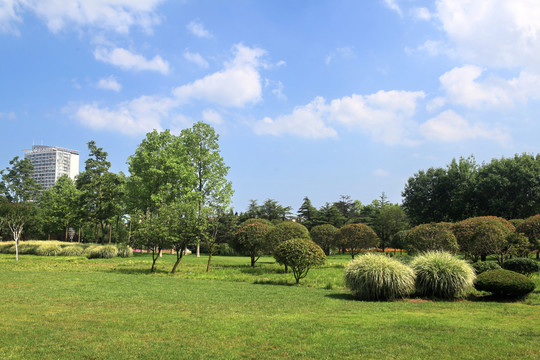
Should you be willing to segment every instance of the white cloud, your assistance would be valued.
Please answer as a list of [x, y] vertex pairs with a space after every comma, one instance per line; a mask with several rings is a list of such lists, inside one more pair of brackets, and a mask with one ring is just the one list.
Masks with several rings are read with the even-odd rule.
[[154, 9], [165, 0], [95, 0], [91, 1], [85, 0], [4, 0], [0, 6], [0, 29], [14, 29], [13, 23], [20, 20], [20, 12], [31, 11], [44, 21], [51, 32], [56, 33], [69, 26], [82, 27], [88, 26], [106, 30], [111, 30], [119, 33], [128, 34], [131, 27], [138, 26], [150, 33], [153, 26], [161, 22]]
[[205, 38], [211, 38], [214, 36], [207, 30], [206, 30], [203, 24], [199, 22], [193, 21], [191, 21], [186, 27], [191, 33], [198, 37]]
[[225, 64], [225, 69], [197, 80], [189, 84], [178, 87], [173, 91], [174, 95], [182, 102], [187, 102], [194, 99], [201, 100], [224, 106], [233, 107], [243, 107], [248, 104], [258, 102], [261, 98], [262, 88], [260, 75], [257, 68], [264, 65], [260, 58], [267, 53], [263, 50], [258, 48], [253, 48], [247, 47], [241, 44], [236, 44], [233, 49], [235, 56], [233, 59]]
[[411, 11], [411, 15], [416, 19], [425, 21], [429, 21], [431, 20], [433, 15], [431, 13], [428, 8], [422, 7], [418, 7], [420, 8], [413, 8]]
[[15, 120], [16, 118], [16, 114], [12, 111], [8, 113], [4, 113], [0, 112], [0, 119]]
[[386, 6], [390, 9], [397, 12], [400, 16], [402, 16], [402, 12], [398, 4], [398, 0], [383, 0]]
[[333, 52], [328, 55], [325, 60], [325, 62], [327, 65], [334, 61], [338, 59], [345, 59], [347, 60], [354, 59], [357, 57], [355, 49], [353, 46], [349, 46], [345, 47], [342, 47], [338, 48]]
[[352, 128], [358, 129], [367, 134], [377, 141], [380, 141], [387, 144], [412, 144], [415, 142], [410, 139], [410, 129], [413, 125], [411, 118], [415, 114], [417, 107], [417, 102], [425, 97], [424, 92], [394, 91], [380, 91], [374, 94], [365, 96], [353, 94], [352, 96], [334, 100], [329, 104], [329, 119]]
[[[71, 115], [82, 124], [93, 129], [101, 129], [113, 131], [131, 135], [142, 134], [154, 130], [162, 130], [161, 124], [162, 120], [168, 116], [170, 111], [177, 105], [173, 99], [148, 96], [142, 96], [131, 101], [122, 103], [112, 109], [99, 107], [97, 103], [83, 105], [77, 108]], [[71, 112], [69, 108], [65, 110]]]
[[510, 80], [492, 76], [487, 78], [481, 78], [484, 69], [477, 66], [471, 65], [467, 65], [457, 68], [455, 68], [441, 76], [440, 80], [442, 88], [446, 93], [447, 99], [449, 102], [474, 108], [485, 108], [507, 106], [513, 106], [516, 101], [524, 103], [531, 98], [540, 99], [540, 76], [534, 74], [526, 71], [522, 71], [519, 76]]
[[144, 71], [142, 70], [156, 71], [166, 75], [169, 71], [169, 63], [161, 58], [161, 56], [157, 55], [153, 59], [149, 60], [139, 54], [135, 54], [123, 48], [115, 48], [111, 50], [108, 50], [104, 48], [98, 48], [93, 52], [96, 59], [119, 67], [127, 70]]
[[465, 119], [451, 110], [447, 110], [433, 118], [420, 125], [420, 132], [423, 136], [432, 141], [455, 142], [466, 140], [470, 140], [482, 138], [498, 142], [502, 145], [507, 145], [511, 140], [510, 136], [500, 129], [490, 127], [482, 123], [471, 124]]
[[207, 109], [202, 112], [202, 117], [204, 121], [214, 124], [218, 125], [223, 123], [223, 121], [222, 116], [215, 110], [211, 109]]
[[270, 134], [274, 135], [291, 134], [309, 138], [335, 137], [338, 133], [328, 124], [338, 124], [353, 130], [359, 130], [376, 140], [388, 144], [406, 144], [411, 145], [415, 143], [410, 137], [411, 130], [416, 127], [411, 117], [416, 113], [417, 102], [425, 97], [424, 92], [390, 91], [380, 91], [374, 94], [365, 96], [355, 94], [326, 103], [322, 97], [318, 97], [309, 104], [304, 106], [296, 107], [290, 115], [279, 116], [274, 120], [268, 117], [255, 124], [255, 132], [259, 134]]
[[202, 68], [207, 68], [209, 67], [209, 63], [198, 53], [192, 53], [187, 50], [184, 53], [184, 58]]
[[540, 70], [540, 2], [536, 0], [499, 0], [481, 1], [459, 0], [438, 0], [437, 5], [437, 16], [450, 41], [454, 44], [456, 51], [465, 61], [486, 66], [513, 67], [525, 67]]
[[323, 98], [318, 97], [308, 104], [304, 106], [296, 107], [290, 115], [279, 116], [274, 120], [268, 117], [256, 123], [254, 127], [255, 133], [260, 134], [281, 135], [288, 134], [306, 138], [310, 138], [315, 139], [319, 138], [336, 137], [338, 132], [327, 126], [324, 121], [324, 114], [327, 108]]
[[118, 92], [122, 90], [122, 85], [118, 82], [114, 76], [108, 76], [110, 77], [103, 78], [98, 81], [97, 86], [98, 88], [106, 90], [110, 90]]
[[374, 170], [373, 174], [380, 177], [385, 177], [390, 175], [391, 174], [387, 171], [382, 169], [377, 169], [375, 170]]

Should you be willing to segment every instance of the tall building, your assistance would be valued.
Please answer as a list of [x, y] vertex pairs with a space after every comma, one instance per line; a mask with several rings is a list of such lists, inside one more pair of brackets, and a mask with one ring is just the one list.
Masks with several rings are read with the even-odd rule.
[[33, 145], [31, 150], [25, 150], [25, 158], [29, 158], [34, 167], [34, 177], [36, 181], [44, 190], [51, 186], [55, 186], [57, 179], [66, 174], [73, 180], [79, 173], [79, 152], [77, 151], [53, 146]]

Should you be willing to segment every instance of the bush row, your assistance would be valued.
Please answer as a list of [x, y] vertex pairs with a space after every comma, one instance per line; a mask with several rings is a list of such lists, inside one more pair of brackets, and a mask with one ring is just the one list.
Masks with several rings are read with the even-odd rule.
[[[133, 254], [132, 248], [125, 244], [109, 245], [85, 244], [72, 243], [55, 241], [27, 241], [19, 243], [18, 249], [19, 254], [29, 254], [41, 256], [84, 256], [88, 258], [112, 258], [117, 256], [124, 257], [131, 257]], [[15, 245], [13, 241], [10, 242], [0, 243], [0, 253], [9, 254], [15, 254]]]
[[[430, 297], [444, 299], [455, 299], [463, 296], [474, 286], [479, 290], [492, 292], [496, 296], [518, 297], [523, 296], [534, 290], [534, 282], [523, 275], [509, 270], [481, 268], [475, 270], [469, 263], [445, 252], [433, 251], [416, 257], [408, 266], [392, 258], [373, 254], [366, 254], [354, 260], [346, 266], [344, 278], [346, 285], [356, 298], [363, 300], [391, 300], [404, 298], [412, 294], [423, 297]], [[476, 283], [476, 273], [480, 274]], [[530, 267], [525, 268], [530, 272]]]

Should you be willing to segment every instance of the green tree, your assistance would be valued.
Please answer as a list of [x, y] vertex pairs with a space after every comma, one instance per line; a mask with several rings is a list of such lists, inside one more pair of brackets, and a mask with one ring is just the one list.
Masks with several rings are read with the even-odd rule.
[[392, 237], [395, 234], [400, 231], [408, 228], [408, 220], [406, 214], [400, 206], [396, 204], [387, 204], [382, 207], [373, 220], [372, 227], [377, 234], [380, 240], [380, 248], [384, 251], [386, 247], [390, 246]]
[[274, 252], [274, 256], [277, 262], [287, 267], [291, 268], [297, 284], [299, 284], [300, 279], [306, 277], [311, 267], [323, 265], [325, 263], [326, 257], [322, 249], [312, 241], [308, 239], [300, 238], [302, 239], [291, 239], [284, 242], [279, 245]]
[[407, 252], [413, 255], [421, 252], [436, 251], [457, 252], [459, 248], [458, 243], [455, 236], [448, 228], [447, 224], [435, 223], [425, 224], [419, 225], [410, 230], [407, 236], [406, 247]]
[[267, 239], [267, 243], [269, 247], [268, 249], [271, 253], [276, 249], [278, 245], [287, 240], [295, 238], [299, 238], [310, 239], [309, 232], [306, 227], [301, 224], [294, 222], [290, 221], [286, 221], [279, 224], [271, 228], [266, 235]]
[[[109, 172], [111, 164], [107, 160], [108, 154], [101, 148], [97, 147], [94, 141], [88, 142], [89, 156], [85, 163], [85, 171], [80, 174], [76, 181], [76, 187], [81, 193], [81, 204], [82, 212], [87, 219], [95, 224], [95, 240], [103, 242], [105, 234], [105, 226], [115, 214], [116, 204], [120, 199], [122, 194], [120, 186], [121, 182], [120, 177], [116, 174]], [[98, 225], [100, 232], [98, 236]]]
[[330, 224], [338, 228], [342, 227], [348, 220], [342, 213], [335, 204], [331, 204], [327, 202], [327, 203], [319, 208], [318, 212], [317, 223], [320, 224]]
[[34, 200], [41, 189], [40, 187], [32, 176], [34, 169], [30, 160], [26, 158], [21, 160], [17, 155], [8, 163], [12, 166], [0, 171], [2, 180], [2, 184], [0, 187], [3, 191], [6, 198], [10, 203], [22, 203]]
[[330, 224], [324, 224], [313, 227], [310, 231], [310, 235], [313, 241], [321, 247], [327, 256], [330, 255], [331, 249], [335, 249], [337, 246], [337, 237], [338, 229], [334, 226]]
[[318, 212], [316, 208], [312, 204], [309, 198], [305, 196], [302, 204], [297, 212], [299, 221], [309, 230], [317, 224]]
[[[219, 137], [211, 126], [202, 122], [197, 122], [190, 128], [182, 130], [181, 137], [188, 156], [188, 161], [195, 174], [195, 181], [193, 190], [198, 200], [198, 217], [202, 226], [197, 238], [197, 256], [200, 256], [200, 241], [202, 237], [207, 219], [203, 218], [205, 213], [214, 213], [218, 211], [225, 211], [229, 206], [233, 192], [232, 186], [231, 182], [226, 179], [228, 173], [229, 167], [225, 165], [223, 158], [221, 157], [218, 143]], [[209, 211], [204, 209], [209, 207]]]
[[251, 267], [254, 267], [256, 263], [267, 247], [266, 240], [266, 235], [271, 227], [267, 224], [260, 222], [252, 222], [240, 228], [235, 235], [234, 240], [231, 244], [234, 249], [239, 252], [250, 256], [251, 262]]
[[359, 253], [364, 249], [376, 248], [379, 244], [379, 240], [375, 232], [368, 225], [362, 224], [348, 224], [339, 229], [337, 236], [339, 244], [350, 253], [353, 259], [355, 255]]
[[516, 227], [516, 232], [525, 234], [529, 240], [532, 249], [537, 251], [536, 256], [538, 260], [540, 253], [540, 214], [537, 214], [526, 219], [520, 224]]

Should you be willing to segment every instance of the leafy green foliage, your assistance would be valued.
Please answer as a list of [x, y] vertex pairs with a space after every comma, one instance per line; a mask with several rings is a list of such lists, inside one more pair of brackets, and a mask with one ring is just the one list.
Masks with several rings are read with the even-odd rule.
[[501, 267], [498, 263], [494, 262], [482, 261], [483, 262], [478, 262], [471, 264], [474, 269], [477, 275], [478, 275], [486, 271], [498, 269], [501, 269]]
[[310, 234], [306, 227], [301, 224], [295, 222], [289, 221], [285, 221], [271, 228], [266, 235], [267, 241], [268, 247], [269, 245], [268, 251], [272, 252], [283, 242], [291, 239], [298, 238], [310, 239]]
[[312, 228], [310, 232], [311, 239], [323, 249], [326, 255], [330, 255], [331, 250], [335, 249], [338, 245], [337, 241], [337, 237], [338, 229], [330, 224], [324, 224], [322, 225], [318, 225]]
[[69, 246], [63, 247], [59, 255], [64, 256], [81, 256], [84, 250], [83, 247], [76, 245], [73, 245]]
[[447, 229], [447, 225], [439, 223], [432, 223], [428, 224], [424, 224], [416, 226], [408, 232], [405, 249], [411, 254], [428, 251], [437, 251], [458, 252], [458, 245], [455, 237], [452, 232]]
[[527, 258], [515, 258], [507, 260], [503, 263], [502, 267], [507, 270], [509, 270], [528, 276], [532, 275], [540, 270], [540, 266], [538, 262], [534, 260]]
[[12, 166], [0, 171], [2, 182], [0, 187], [3, 191], [8, 202], [14, 203], [25, 202], [33, 200], [37, 197], [40, 187], [32, 176], [34, 168], [29, 158], [20, 159], [17, 155], [8, 163]]
[[392, 237], [397, 233], [408, 228], [408, 220], [406, 215], [401, 206], [394, 204], [386, 204], [379, 209], [372, 221], [372, 227], [380, 239], [380, 243], [379, 247], [384, 250], [385, 248], [390, 246]]
[[44, 244], [37, 247], [36, 251], [36, 255], [43, 256], [57, 256], [61, 254], [62, 250], [62, 249], [59, 245], [51, 244]]
[[529, 240], [532, 249], [536, 250], [540, 253], [540, 214], [537, 214], [526, 219], [516, 227], [516, 232], [525, 234]]
[[379, 243], [379, 240], [376, 234], [368, 225], [362, 224], [349, 224], [340, 228], [337, 234], [337, 237], [339, 245], [351, 254], [352, 258], [363, 249], [368, 249], [377, 247]]
[[322, 265], [325, 263], [326, 256], [320, 246], [308, 239], [302, 238], [296, 238], [294, 239], [287, 240], [278, 245], [274, 252], [274, 257], [279, 264], [285, 265], [292, 270], [297, 284], [298, 284], [300, 279], [306, 277], [311, 267]]
[[346, 285], [352, 292], [355, 297], [362, 300], [391, 300], [403, 298], [410, 294], [414, 291], [415, 279], [414, 273], [412, 269], [398, 261], [388, 257], [369, 253], [359, 257], [348, 264], [345, 269], [344, 281]]
[[118, 250], [116, 246], [112, 245], [101, 245], [103, 246], [98, 246], [94, 247], [88, 252], [87, 257], [90, 259], [94, 259], [99, 258], [108, 259], [116, 257], [118, 254]]
[[131, 247], [129, 245], [125, 244], [119, 244], [115, 247], [117, 247], [118, 256], [123, 258], [132, 257], [133, 255], [133, 251]]
[[501, 269], [497, 269], [484, 272], [478, 276], [475, 283], [475, 287], [477, 290], [490, 292], [495, 295], [509, 297], [521, 297], [526, 295], [535, 289], [535, 283], [524, 275], [509, 270]]
[[452, 299], [464, 295], [468, 289], [472, 286], [475, 278], [475, 272], [470, 264], [448, 253], [442, 252], [429, 252], [417, 257], [410, 264], [416, 275], [416, 289], [418, 294], [422, 296], [433, 297], [445, 299]]
[[270, 228], [270, 226], [264, 223], [258, 222], [254, 222], [241, 227], [236, 233], [233, 241], [230, 245], [238, 252], [250, 256], [251, 262], [251, 266], [254, 267], [256, 262], [263, 253], [264, 249], [268, 248], [266, 241], [266, 236]]

